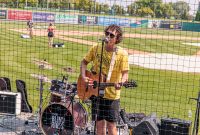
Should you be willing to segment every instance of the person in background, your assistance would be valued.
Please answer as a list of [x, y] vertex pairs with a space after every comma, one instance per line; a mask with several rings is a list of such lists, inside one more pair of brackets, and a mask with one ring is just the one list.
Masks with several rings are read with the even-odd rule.
[[[120, 91], [121, 87], [120, 83], [123, 83], [128, 81], [128, 73], [129, 69], [128, 58], [128, 53], [121, 47], [116, 44], [120, 43], [122, 41], [122, 37], [123, 33], [121, 28], [117, 25], [109, 25], [104, 31], [105, 36], [106, 38], [101, 42], [105, 42], [105, 46], [103, 48], [103, 55], [101, 52], [102, 45], [98, 44], [99, 45], [94, 45], [85, 56], [81, 62], [80, 70], [83, 84], [85, 82], [87, 86], [92, 87], [93, 83], [92, 79], [86, 76], [87, 65], [91, 62], [93, 67], [93, 71], [97, 74], [99, 74], [100, 70], [101, 56], [102, 54], [102, 66], [101, 70], [103, 75], [108, 77], [106, 79], [107, 81], [105, 82], [110, 82], [116, 84], [112, 87], [106, 87], [104, 90], [104, 96], [98, 97], [97, 98], [97, 99], [94, 103], [96, 102], [97, 109], [96, 116], [96, 134], [99, 135], [106, 135], [107, 130], [109, 135], [117, 135], [116, 121], [117, 122], [118, 121], [120, 106]], [[114, 64], [112, 65], [112, 61], [114, 52], [115, 53]], [[111, 73], [111, 75], [109, 79], [108, 75], [109, 70]], [[109, 65], [113, 66], [112, 70], [110, 70], [111, 66]], [[95, 106], [94, 104], [93, 107]]]
[[30, 39], [31, 38], [33, 38], [33, 22], [30, 20], [28, 20], [27, 23], [27, 29], [29, 32]]
[[49, 47], [52, 47], [53, 43], [53, 39], [55, 35], [55, 29], [52, 23], [49, 23], [49, 26], [47, 30], [48, 34], [48, 43]]

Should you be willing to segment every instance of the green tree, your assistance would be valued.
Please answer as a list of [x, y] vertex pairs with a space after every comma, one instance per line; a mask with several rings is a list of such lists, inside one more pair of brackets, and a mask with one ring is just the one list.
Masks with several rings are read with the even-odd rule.
[[134, 16], [138, 15], [136, 14], [137, 10], [137, 4], [135, 2], [127, 6], [127, 13], [130, 15], [134, 15], [132, 16], [136, 15]]
[[0, 4], [1, 6], [0, 7], [13, 7], [14, 6], [14, 2], [11, 0], [5, 0], [7, 1], [3, 0], [0, 0]]
[[150, 7], [141, 7], [141, 8], [137, 10], [138, 15], [143, 16], [141, 17], [148, 16], [150, 16], [148, 15], [153, 16], [154, 12], [152, 11]]
[[105, 12], [103, 13], [109, 14], [109, 11], [110, 9], [108, 4], [100, 4], [100, 12]]
[[200, 21], [200, 11], [197, 11], [195, 19], [195, 21]]
[[100, 4], [96, 2], [95, 5], [95, 12], [100, 14], [101, 10], [100, 12]]
[[110, 8], [113, 9], [115, 14], [119, 15], [123, 15], [125, 12], [124, 8], [122, 6], [116, 5], [114, 5]]
[[162, 8], [161, 3], [162, 5], [162, 0], [137, 0], [139, 1], [135, 1], [133, 4], [132, 3], [130, 7], [129, 5], [128, 12], [131, 14], [138, 14], [143, 16], [150, 15], [154, 17], [159, 16], [161, 16], [162, 12]]
[[163, 3], [162, 12], [162, 17], [165, 18], [170, 18], [174, 16], [175, 14], [175, 12], [173, 8], [171, 3], [165, 3], [164, 5]]
[[49, 8], [58, 8], [56, 9], [60, 8], [61, 5], [59, 1], [54, 1], [56, 2], [49, 2]]
[[79, 3], [78, 7], [80, 11], [81, 10], [89, 12], [91, 11], [91, 1], [89, 0], [80, 0]]
[[188, 19], [189, 15], [189, 12], [190, 8], [188, 3], [181, 1], [177, 1], [179, 2], [173, 3], [173, 6], [172, 6], [175, 12], [175, 15], [177, 19]]

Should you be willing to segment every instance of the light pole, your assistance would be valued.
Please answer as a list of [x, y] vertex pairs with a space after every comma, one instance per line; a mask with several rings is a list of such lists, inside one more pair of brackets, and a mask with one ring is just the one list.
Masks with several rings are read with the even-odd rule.
[[19, 1], [17, 0], [17, 9], [18, 7]]
[[26, 4], [25, 6], [27, 9], [27, 0], [26, 0]]
[[94, 0], [94, 12], [96, 15], [96, 0]]
[[49, 1], [47, 0], [47, 11], [49, 6]]

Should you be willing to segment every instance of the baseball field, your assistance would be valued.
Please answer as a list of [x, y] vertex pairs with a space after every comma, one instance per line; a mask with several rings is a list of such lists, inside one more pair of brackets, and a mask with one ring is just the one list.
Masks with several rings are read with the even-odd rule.
[[[192, 100], [189, 103], [189, 98], [196, 98], [198, 94], [200, 83], [200, 65], [200, 46], [191, 44], [192, 43], [199, 43], [199, 32], [194, 32], [174, 30], [139, 28], [123, 28], [124, 34], [124, 38], [123, 43], [119, 45], [123, 47], [129, 52], [129, 61], [130, 65], [129, 78], [135, 80], [138, 84], [137, 88], [122, 89], [121, 102], [121, 108], [125, 108], [126, 112], [141, 112], [148, 114], [155, 112], [159, 117], [166, 116], [194, 121], [196, 105], [196, 101]], [[14, 21], [0, 21], [0, 75], [8, 77], [11, 79], [12, 91], [16, 90], [15, 80], [18, 79], [26, 81], [29, 102], [33, 107], [35, 112], [37, 110], [39, 103], [39, 79], [41, 76], [45, 76], [44, 89], [44, 107], [49, 101], [51, 80], [56, 79], [60, 79], [61, 81], [63, 75], [68, 76], [68, 81], [71, 83], [77, 81], [79, 74], [80, 63], [85, 54], [92, 45], [97, 44], [104, 34], [103, 31], [105, 27], [101, 26], [97, 26], [64, 24], [55, 24], [56, 28], [54, 43], [64, 43], [64, 47], [50, 48], [48, 46], [47, 29], [48, 23], [35, 23], [34, 35], [32, 39], [27, 39], [21, 38], [22, 33], [27, 35], [26, 22]], [[192, 109], [193, 117], [188, 117], [188, 111]], [[44, 64], [44, 69], [39, 68], [40, 64]]]

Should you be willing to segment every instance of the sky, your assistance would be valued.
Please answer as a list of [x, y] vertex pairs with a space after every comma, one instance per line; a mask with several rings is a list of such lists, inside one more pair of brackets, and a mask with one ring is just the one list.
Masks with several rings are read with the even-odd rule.
[[[171, 2], [184, 1], [188, 3], [189, 3], [190, 9], [190, 13], [192, 16], [195, 12], [196, 13], [198, 6], [198, 1], [200, 0], [161, 0], [164, 2], [162, 3]], [[109, 5], [113, 5], [115, 3], [119, 5], [123, 5], [125, 8], [128, 4], [129, 5], [136, 0], [95, 0], [98, 2], [103, 3], [107, 3]]]

